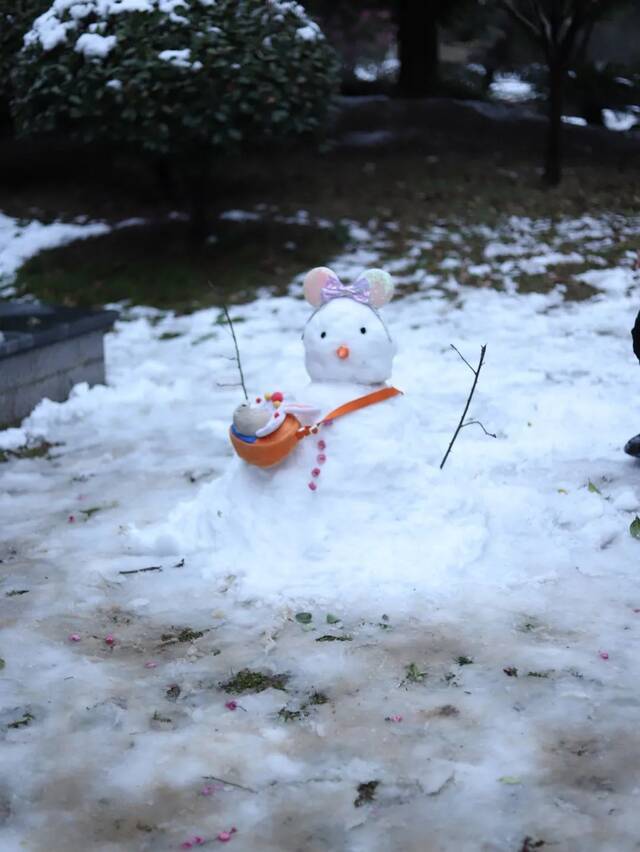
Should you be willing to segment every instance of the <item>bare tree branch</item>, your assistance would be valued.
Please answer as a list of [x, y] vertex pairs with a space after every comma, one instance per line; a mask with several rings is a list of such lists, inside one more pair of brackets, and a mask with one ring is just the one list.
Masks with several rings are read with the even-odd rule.
[[533, 7], [539, 26], [543, 42], [550, 46], [553, 42], [552, 33], [552, 23], [544, 8], [539, 0], [530, 0], [530, 3]]
[[461, 417], [457, 427], [440, 465], [440, 469], [442, 470], [450, 454], [454, 444], [460, 432], [465, 425], [465, 419], [475, 392], [481, 370], [484, 362], [487, 346], [483, 345], [481, 348], [481, 353], [477, 369], [471, 368], [474, 373], [474, 380]]
[[202, 776], [204, 780], [217, 782], [221, 784], [255, 794], [257, 792], [255, 789], [233, 782], [232, 782], [220, 777], [207, 775], [208, 776]]
[[520, 23], [535, 39], [540, 40], [542, 39], [543, 34], [540, 28], [529, 18], [516, 7], [511, 0], [499, 0], [499, 5]]

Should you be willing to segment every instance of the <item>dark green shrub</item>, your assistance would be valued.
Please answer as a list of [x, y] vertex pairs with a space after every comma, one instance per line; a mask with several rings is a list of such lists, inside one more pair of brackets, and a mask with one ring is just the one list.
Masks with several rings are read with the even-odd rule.
[[8, 114], [9, 108], [9, 103], [12, 97], [11, 75], [15, 62], [16, 56], [22, 47], [24, 35], [30, 28], [33, 21], [49, 7], [51, 0], [0, 0], [0, 112]]
[[338, 62], [322, 33], [298, 3], [287, 0], [58, 0], [37, 20], [27, 34], [13, 74], [14, 91], [13, 112], [19, 134], [63, 132], [87, 142], [127, 144], [154, 154], [186, 160], [237, 149], [246, 141], [278, 140], [319, 130], [325, 117], [338, 79]]

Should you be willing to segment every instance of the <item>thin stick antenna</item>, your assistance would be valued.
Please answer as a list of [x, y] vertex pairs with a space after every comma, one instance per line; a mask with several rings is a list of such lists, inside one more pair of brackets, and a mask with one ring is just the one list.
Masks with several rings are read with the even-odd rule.
[[240, 377], [240, 381], [243, 391], [245, 399], [248, 403], [249, 400], [244, 377], [238, 344], [233, 323], [228, 310], [226, 304], [223, 304], [223, 310], [225, 317], [230, 329], [233, 340], [235, 351], [235, 359], [237, 364]]

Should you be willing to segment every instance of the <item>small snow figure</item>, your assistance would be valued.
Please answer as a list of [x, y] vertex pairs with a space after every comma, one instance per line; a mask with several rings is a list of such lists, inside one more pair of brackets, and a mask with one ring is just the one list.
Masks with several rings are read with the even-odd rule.
[[[257, 398], [254, 405], [242, 404], [234, 413], [230, 437], [237, 454], [251, 464], [266, 468], [280, 463], [295, 450], [300, 441], [336, 420], [387, 400], [400, 393], [384, 384], [390, 376], [396, 347], [378, 311], [393, 296], [393, 285], [387, 272], [376, 269], [365, 272], [352, 284], [344, 285], [332, 270], [319, 266], [305, 277], [304, 295], [316, 310], [307, 322], [303, 335], [306, 369], [312, 381], [305, 392], [319, 399], [312, 404], [296, 402], [292, 396], [278, 391]], [[316, 455], [310, 471], [309, 490], [316, 491], [321, 470], [317, 465], [327, 462], [327, 453]], [[320, 441], [316, 449], [325, 450], [326, 442]], [[320, 421], [314, 422], [322, 410], [326, 414]]]
[[[633, 349], [636, 356], [640, 362], [640, 313], [639, 313], [632, 331]], [[631, 456], [640, 458], [640, 433], [630, 439], [625, 446], [624, 451]]]

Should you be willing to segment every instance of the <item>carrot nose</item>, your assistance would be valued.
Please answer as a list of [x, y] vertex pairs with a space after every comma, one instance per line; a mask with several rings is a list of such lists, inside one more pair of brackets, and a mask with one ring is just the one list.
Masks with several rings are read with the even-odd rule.
[[344, 360], [349, 357], [350, 351], [347, 346], [342, 345], [337, 349], [336, 353], [339, 358]]

